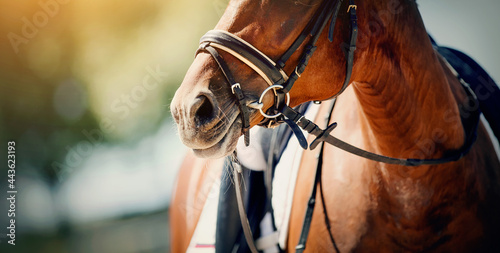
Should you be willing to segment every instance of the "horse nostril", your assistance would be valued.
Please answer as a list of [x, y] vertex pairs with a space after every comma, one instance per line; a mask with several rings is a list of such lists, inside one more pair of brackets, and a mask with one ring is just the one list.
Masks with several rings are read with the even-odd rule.
[[206, 124], [212, 121], [215, 117], [215, 108], [214, 106], [208, 97], [204, 95], [199, 95], [196, 99], [195, 106], [200, 106], [196, 109], [192, 108], [196, 110], [195, 113], [195, 121], [198, 126], [201, 126]]

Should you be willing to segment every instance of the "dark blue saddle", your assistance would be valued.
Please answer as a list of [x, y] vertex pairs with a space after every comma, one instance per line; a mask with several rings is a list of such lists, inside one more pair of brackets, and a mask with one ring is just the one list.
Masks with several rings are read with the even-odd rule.
[[476, 95], [479, 102], [479, 107], [489, 124], [494, 134], [499, 141], [500, 139], [500, 91], [499, 87], [483, 68], [475, 61], [470, 57], [462, 52], [451, 48], [438, 46], [434, 40], [430, 37], [433, 45], [436, 49], [450, 64], [458, 73], [458, 77], [465, 81]]
[[[430, 36], [432, 44], [436, 49], [450, 64], [458, 73], [458, 77], [464, 80], [470, 87], [477, 97], [479, 102], [479, 109], [484, 115], [497, 139], [500, 140], [500, 89], [494, 81], [480, 65], [467, 55], [457, 50], [450, 48], [438, 46]], [[249, 252], [249, 249], [244, 238], [240, 222], [232, 176], [229, 169], [230, 164], [226, 163], [222, 177], [221, 189], [218, 210], [216, 234], [216, 252]], [[266, 187], [264, 181], [264, 173], [244, 169], [245, 175], [246, 194], [245, 199], [250, 226], [254, 232], [255, 240], [259, 235], [259, 224], [266, 212], [270, 211], [269, 200], [266, 194]], [[261, 142], [263, 147], [264, 157], [268, 157], [269, 152], [274, 152], [272, 159], [274, 164], [279, 160], [292, 134], [291, 130], [284, 124], [273, 131], [278, 131], [278, 135], [277, 139], [280, 140], [275, 147], [270, 147], [269, 142], [273, 129], [268, 129], [268, 135], [263, 135]], [[298, 110], [304, 111], [307, 107], [307, 104]]]

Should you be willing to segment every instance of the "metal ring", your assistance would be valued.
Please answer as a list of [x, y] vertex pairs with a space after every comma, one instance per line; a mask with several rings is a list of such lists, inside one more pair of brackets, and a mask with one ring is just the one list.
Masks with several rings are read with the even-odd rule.
[[[276, 89], [281, 89], [285, 88], [281, 85], [277, 84], [270, 86], [263, 91], [259, 99], [259, 103], [261, 104], [264, 96], [269, 90], [273, 90], [275, 93], [276, 95]], [[259, 109], [259, 110], [262, 115], [267, 118], [275, 118], [279, 117], [282, 113], [280, 112], [274, 115], [269, 115], [263, 112], [262, 108]], [[290, 101], [290, 97], [289, 93], [286, 93], [286, 100], [287, 98], [286, 105], [288, 106]]]

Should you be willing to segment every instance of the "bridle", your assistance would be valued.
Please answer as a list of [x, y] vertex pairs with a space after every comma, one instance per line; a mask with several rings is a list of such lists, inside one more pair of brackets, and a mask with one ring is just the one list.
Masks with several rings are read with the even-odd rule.
[[[322, 129], [289, 106], [289, 93], [295, 82], [302, 74], [316, 49], [316, 43], [329, 21], [328, 40], [332, 42], [336, 20], [343, 1], [324, 0], [312, 18], [296, 39], [276, 63], [259, 50], [244, 40], [226, 31], [212, 30], [206, 33], [200, 40], [200, 45], [196, 53], [203, 51], [209, 52], [217, 63], [230, 85], [232, 93], [236, 96], [240, 110], [242, 121], [242, 131], [244, 135], [245, 145], [249, 146], [250, 108], [258, 109], [265, 118], [260, 124], [269, 126], [284, 123], [290, 127], [303, 149], [314, 149], [321, 143], [325, 142], [358, 156], [379, 162], [407, 166], [433, 165], [456, 161], [463, 157], [470, 149], [475, 141], [480, 112], [476, 111], [472, 112], [469, 118], [473, 120], [473, 124], [464, 124], [466, 136], [464, 145], [459, 149], [449, 153], [445, 157], [437, 159], [405, 159], [389, 157], [363, 150], [342, 141], [329, 134], [336, 127], [336, 123], [329, 125], [326, 129]], [[265, 80], [269, 87], [263, 91], [258, 102], [247, 101], [240, 84], [236, 82], [223, 58], [218, 52], [219, 49], [237, 58], [251, 68]], [[350, 16], [350, 38], [346, 53], [346, 74], [344, 82], [340, 90], [333, 98], [342, 93], [349, 85], [353, 67], [358, 29], [356, 12], [357, 6], [350, 0], [347, 10]], [[316, 192], [314, 189], [308, 206], [299, 242], [296, 248], [297, 252], [302, 252], [305, 248], [305, 244], [309, 230]], [[247, 242], [252, 252], [257, 252], [242, 203], [238, 203], [241, 221]], [[311, 37], [304, 49], [293, 72], [287, 75], [283, 69], [286, 63], [309, 36]], [[273, 91], [275, 98], [274, 105], [265, 112], [262, 109], [262, 99], [269, 91]], [[470, 100], [477, 103], [477, 99], [471, 89], [465, 83], [461, 82]], [[315, 140], [309, 145], [300, 128], [315, 136]], [[234, 169], [234, 175], [237, 179], [241, 170]], [[241, 193], [239, 187], [235, 187], [241, 199]], [[332, 242], [336, 248], [331, 232], [328, 228]], [[315, 180], [318, 182], [318, 175]], [[322, 173], [317, 171], [317, 175]]]
[[[287, 120], [282, 111], [283, 107], [288, 107], [289, 99], [289, 92], [297, 79], [301, 76], [316, 48], [316, 43], [329, 20], [331, 19], [328, 38], [332, 42], [335, 23], [343, 0], [335, 2], [326, 0], [322, 2], [316, 13], [289, 48], [285, 52], [276, 63], [259, 50], [244, 40], [226, 31], [212, 30], [206, 33], [200, 40], [200, 46], [196, 53], [203, 51], [210, 53], [217, 63], [230, 85], [232, 92], [237, 98], [243, 124], [242, 131], [245, 136], [245, 144], [249, 145], [249, 108], [258, 109], [265, 118], [259, 125], [271, 126], [284, 122], [292, 126], [294, 133], [299, 134], [300, 130], [297, 125]], [[265, 80], [269, 87], [263, 91], [258, 102], [251, 103], [246, 100], [239, 83], [236, 82], [224, 60], [217, 50], [225, 51], [249, 66]], [[356, 47], [357, 29], [356, 6], [352, 0], [348, 10], [351, 15], [351, 42], [348, 49], [346, 78], [339, 94], [348, 86], [352, 70], [354, 55], [354, 51]], [[283, 69], [286, 63], [292, 55], [302, 44], [308, 36], [312, 36], [304, 50], [300, 59], [293, 72], [288, 76]], [[265, 94], [271, 90], [275, 93], [275, 104], [265, 113], [262, 109], [262, 101]], [[307, 144], [302, 141], [303, 147]]]
[[[233, 93], [236, 97], [240, 108], [243, 125], [242, 130], [245, 136], [245, 144], [249, 145], [249, 126], [250, 108], [258, 109], [265, 118], [261, 125], [273, 125], [283, 123], [288, 123], [303, 149], [314, 149], [322, 142], [326, 142], [339, 148], [356, 155], [372, 160], [385, 163], [407, 166], [434, 165], [458, 160], [469, 151], [476, 138], [475, 134], [479, 118], [479, 110], [472, 114], [473, 124], [465, 124], [466, 139], [464, 145], [459, 149], [449, 153], [446, 157], [437, 159], [408, 159], [394, 158], [376, 154], [357, 148], [330, 135], [331, 131], [336, 127], [336, 123], [329, 125], [326, 129], [322, 129], [289, 106], [289, 92], [297, 79], [301, 76], [316, 48], [316, 43], [329, 20], [331, 20], [328, 33], [329, 40], [333, 42], [333, 33], [337, 17], [343, 0], [335, 1], [324, 0], [316, 13], [293, 43], [285, 52], [277, 62], [273, 62], [270, 58], [247, 42], [233, 34], [225, 31], [213, 30], [206, 33], [200, 40], [200, 46], [196, 52], [206, 51], [211, 54], [219, 66], [230, 85]], [[247, 101], [239, 83], [235, 81], [227, 65], [216, 49], [227, 52], [239, 59], [259, 74], [270, 86], [262, 92], [258, 102], [251, 102]], [[350, 23], [351, 29], [349, 43], [346, 52], [346, 76], [341, 89], [333, 98], [342, 93], [347, 87], [350, 82], [354, 59], [358, 29], [357, 25], [356, 6], [353, 0], [350, 0], [347, 11], [350, 15]], [[310, 34], [311, 38], [305, 48], [293, 72], [288, 77], [283, 68], [288, 60]], [[272, 90], [275, 94], [275, 104], [266, 112], [262, 111], [262, 100], [265, 94]], [[477, 98], [468, 85], [463, 84], [468, 97], [472, 102], [477, 103]], [[309, 146], [300, 128], [317, 137]]]

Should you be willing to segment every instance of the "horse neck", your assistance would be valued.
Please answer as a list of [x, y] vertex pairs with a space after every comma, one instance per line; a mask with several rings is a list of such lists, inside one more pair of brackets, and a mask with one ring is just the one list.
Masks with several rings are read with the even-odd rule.
[[[398, 13], [387, 15], [387, 3], [368, 3], [372, 1], [364, 1], [358, 6], [359, 12], [360, 41], [370, 41], [364, 46], [360, 43], [358, 49], [352, 84], [362, 109], [361, 118], [365, 128], [364, 137], [373, 149], [385, 155], [406, 158], [440, 158], [446, 150], [458, 149], [463, 143], [464, 135], [458, 109], [444, 72], [443, 68], [435, 54], [426, 32], [415, 2], [407, 1], [399, 6]], [[433, 149], [425, 150], [421, 149], [426, 145], [433, 145]]]

